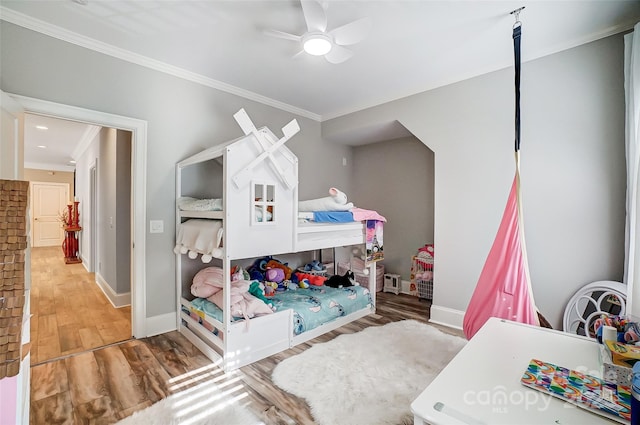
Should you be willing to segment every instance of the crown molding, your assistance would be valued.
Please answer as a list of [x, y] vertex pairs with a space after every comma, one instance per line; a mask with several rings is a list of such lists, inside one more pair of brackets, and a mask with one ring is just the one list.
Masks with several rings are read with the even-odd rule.
[[226, 83], [141, 55], [79, 34], [18, 12], [4, 6], [0, 6], [0, 20], [8, 22], [69, 43], [82, 47], [119, 59], [205, 86], [232, 94], [316, 121], [321, 121], [321, 116], [311, 112]]
[[[0, 19], [31, 30], [107, 55], [135, 64], [238, 96], [319, 122], [327, 121], [407, 97], [491, 72], [512, 66], [509, 62], [475, 72], [464, 72], [460, 75], [450, 76], [427, 86], [415, 87], [407, 92], [365, 103], [354, 104], [343, 109], [322, 115], [317, 114], [276, 100], [175, 66], [93, 39], [15, 11], [5, 6], [0, 6]], [[619, 25], [613, 26], [599, 32], [564, 43], [556, 45], [534, 56], [522, 56], [523, 63], [556, 53], [612, 35], [631, 30], [636, 22], [628, 21]]]
[[85, 131], [80, 141], [79, 141], [71, 155], [74, 160], [77, 160], [86, 150], [91, 144], [95, 137], [100, 131], [102, 127], [93, 125], [89, 125]]

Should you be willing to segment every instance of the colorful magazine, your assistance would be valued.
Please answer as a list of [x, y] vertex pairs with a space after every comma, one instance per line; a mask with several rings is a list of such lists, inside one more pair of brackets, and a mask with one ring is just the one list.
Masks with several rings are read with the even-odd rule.
[[631, 395], [631, 390], [630, 386], [617, 385], [599, 378], [532, 358], [527, 369], [521, 379], [523, 385], [549, 394], [592, 412], [626, 424], [630, 423], [631, 411], [630, 407]]

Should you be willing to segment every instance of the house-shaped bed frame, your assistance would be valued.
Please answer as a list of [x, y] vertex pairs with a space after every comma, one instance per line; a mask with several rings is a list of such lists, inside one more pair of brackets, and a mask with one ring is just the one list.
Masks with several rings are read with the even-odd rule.
[[[293, 313], [288, 310], [253, 318], [248, 325], [243, 321], [233, 321], [230, 312], [230, 290], [225, 290], [222, 322], [199, 311], [201, 321], [194, 317], [190, 291], [191, 280], [198, 269], [213, 265], [223, 268], [225, 277], [224, 288], [230, 288], [230, 271], [234, 261], [267, 256], [365, 244], [367, 225], [363, 222], [333, 223], [298, 223], [298, 159], [284, 143], [300, 130], [295, 119], [283, 128], [284, 136], [279, 139], [267, 128], [256, 129], [242, 109], [234, 116], [246, 134], [241, 137], [209, 148], [179, 162], [176, 166], [176, 200], [184, 197], [222, 199], [222, 211], [185, 211], [176, 206], [176, 236], [180, 231], [180, 226], [189, 219], [218, 220], [223, 233], [222, 243], [210, 264], [205, 264], [199, 259], [192, 259], [185, 255], [176, 254], [177, 308], [177, 329], [212, 360], [221, 360], [225, 370], [235, 369], [304, 342], [375, 311], [375, 289], [371, 291], [372, 304], [365, 308], [298, 335], [293, 333]], [[376, 288], [376, 268], [374, 262], [368, 266], [370, 288]]]

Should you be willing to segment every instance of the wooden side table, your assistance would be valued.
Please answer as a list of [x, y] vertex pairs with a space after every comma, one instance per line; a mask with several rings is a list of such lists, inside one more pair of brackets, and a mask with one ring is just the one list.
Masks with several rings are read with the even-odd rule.
[[64, 229], [65, 233], [65, 237], [63, 241], [62, 248], [65, 258], [65, 263], [68, 264], [81, 263], [82, 261], [79, 257], [79, 243], [77, 234], [83, 229], [79, 226], [65, 226]]

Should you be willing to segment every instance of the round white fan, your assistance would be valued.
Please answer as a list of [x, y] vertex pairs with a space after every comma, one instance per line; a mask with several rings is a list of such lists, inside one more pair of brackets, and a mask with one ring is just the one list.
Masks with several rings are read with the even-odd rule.
[[563, 323], [563, 330], [570, 333], [595, 338], [595, 333], [593, 329], [593, 323], [603, 314], [626, 315], [626, 285], [619, 282], [611, 281], [597, 281], [589, 284], [577, 291], [568, 303], [565, 311]]
[[361, 18], [327, 32], [327, 19], [325, 10], [321, 3], [315, 0], [301, 0], [302, 8], [308, 31], [301, 35], [297, 35], [273, 29], [264, 30], [267, 35], [301, 43], [303, 48], [296, 56], [303, 52], [318, 56], [323, 55], [328, 62], [335, 64], [343, 62], [352, 57], [353, 52], [343, 46], [353, 45], [363, 40], [367, 35], [371, 27], [371, 19], [367, 17]]

